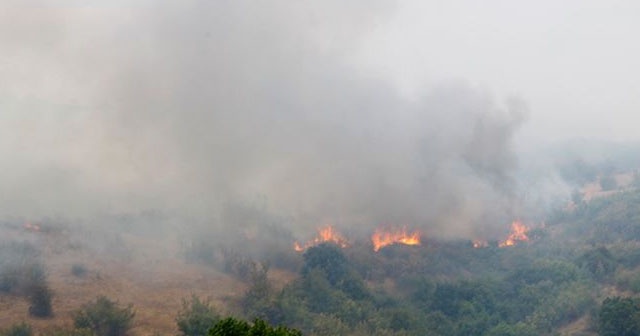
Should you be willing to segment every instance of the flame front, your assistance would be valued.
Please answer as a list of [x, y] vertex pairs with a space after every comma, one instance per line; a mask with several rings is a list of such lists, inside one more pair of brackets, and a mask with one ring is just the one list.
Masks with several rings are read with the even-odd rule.
[[521, 221], [517, 220], [511, 224], [511, 234], [503, 241], [499, 243], [499, 247], [514, 246], [517, 242], [522, 241], [528, 241], [529, 239], [527, 235], [529, 228], [524, 225]]
[[489, 246], [488, 242], [485, 240], [475, 239], [477, 240], [473, 240], [472, 244], [474, 248], [484, 248]]
[[32, 232], [39, 232], [40, 230], [40, 226], [36, 224], [33, 224], [29, 222], [25, 222], [25, 223], [23, 226], [25, 230]]
[[343, 248], [348, 247], [348, 242], [346, 238], [345, 238], [330, 225], [323, 228], [318, 229], [318, 233], [317, 237], [312, 240], [308, 241], [306, 244], [302, 245], [297, 242], [294, 243], [294, 249], [299, 252], [303, 251], [310, 247], [326, 242], [331, 242]]
[[401, 230], [393, 231], [385, 231], [377, 228], [371, 238], [374, 247], [374, 251], [379, 251], [383, 247], [393, 244], [420, 245], [421, 241], [420, 234], [418, 231], [411, 233], [407, 233], [406, 227]]

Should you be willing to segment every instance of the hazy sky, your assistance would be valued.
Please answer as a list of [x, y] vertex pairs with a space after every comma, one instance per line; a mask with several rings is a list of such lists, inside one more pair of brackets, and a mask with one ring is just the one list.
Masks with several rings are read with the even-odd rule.
[[635, 2], [543, 1], [517, 3], [513, 1], [465, 1], [449, 2], [363, 0], [287, 1], [83, 1], [7, 0], [0, 5], [0, 126], [0, 211], [6, 214], [52, 214], [134, 211], [155, 208], [206, 212], [228, 199], [266, 197], [278, 210], [295, 216], [311, 227], [326, 219], [371, 225], [387, 222], [409, 224], [476, 235], [490, 222], [503, 228], [506, 220], [523, 214], [522, 185], [514, 179], [518, 170], [517, 147], [586, 135], [609, 139], [635, 139], [636, 111], [640, 105], [639, 88], [638, 6]]
[[401, 1], [389, 21], [382, 22], [369, 34], [356, 62], [364, 61], [365, 66], [393, 79], [408, 95], [444, 80], [463, 80], [482, 87], [496, 95], [517, 94], [526, 100], [530, 108], [530, 119], [523, 129], [521, 136], [531, 139], [578, 137], [597, 137], [620, 140], [639, 139], [637, 127], [640, 121], [640, 37], [640, 3], [632, 0], [500, 1]]
[[[321, 42], [341, 53], [366, 74], [387, 78], [405, 94], [412, 95], [447, 81], [464, 81], [498, 97], [515, 94], [527, 101], [530, 111], [529, 119], [517, 138], [537, 140], [590, 136], [621, 140], [638, 139], [636, 128], [640, 106], [640, 21], [640, 3], [632, 0], [500, 1], [377, 1], [375, 10], [349, 11], [348, 7], [363, 9], [361, 2], [351, 6], [322, 5], [306, 0], [299, 7], [312, 7], [329, 14], [312, 23], [318, 31], [337, 30], [339, 34], [331, 33]], [[40, 39], [55, 34], [55, 30], [78, 29], [73, 35], [98, 35], [102, 31], [112, 31], [137, 15], [136, 10], [144, 12], [154, 1], [52, 1], [27, 0], [23, 1], [6, 1], [0, 7], [0, 14], [24, 16], [19, 24], [32, 27]], [[34, 87], [32, 82], [25, 89], [18, 83], [12, 83], [15, 87], [6, 96], [21, 96], [32, 90], [51, 91], [55, 88]], [[16, 66], [46, 66], [45, 61], [39, 60], [33, 65], [27, 57], [13, 63], [3, 62], [1, 70]], [[15, 19], [5, 21], [2, 34], [15, 34]], [[9, 12], [6, 8], [18, 6], [23, 10]], [[68, 27], [55, 27], [55, 22], [65, 22]], [[34, 37], [27, 35], [14, 37], [25, 40]], [[6, 41], [0, 48], [12, 48]]]

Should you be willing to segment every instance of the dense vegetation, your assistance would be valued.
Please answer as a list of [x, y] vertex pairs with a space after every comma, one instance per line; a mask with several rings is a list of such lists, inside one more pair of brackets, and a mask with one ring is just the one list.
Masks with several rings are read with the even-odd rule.
[[[395, 289], [386, 291], [381, 288], [367, 286], [365, 278], [357, 272], [354, 263], [336, 246], [326, 244], [310, 248], [304, 255], [304, 265], [300, 272], [300, 277], [280, 291], [273, 291], [259, 281], [254, 283], [245, 299], [244, 312], [247, 316], [264, 318], [273, 323], [290, 325], [312, 334], [321, 335], [351, 334], [398, 335], [540, 335], [552, 333], [557, 327], [570, 322], [585, 314], [594, 304], [593, 291], [596, 285], [591, 274], [575, 262], [537, 258], [523, 258], [520, 264], [510, 269], [491, 268], [496, 272], [491, 276], [489, 270], [478, 276], [460, 277], [446, 275], [439, 279], [420, 267], [398, 279]], [[474, 260], [486, 266], [509, 263], [510, 253], [495, 250], [491, 258]], [[249, 306], [246, 301], [258, 303]], [[533, 247], [524, 247], [519, 250], [525, 250]], [[406, 259], [397, 259], [398, 264]], [[474, 253], [470, 246], [468, 253]]]
[[[612, 331], [612, 326], [621, 326], [617, 320], [638, 312], [637, 299], [607, 298], [602, 289], [613, 288], [615, 292], [632, 294], [640, 292], [640, 247], [636, 242], [640, 240], [640, 214], [637, 205], [640, 200], [640, 191], [631, 190], [581, 203], [575, 209], [559, 211], [547, 226], [530, 231], [533, 241], [502, 249], [492, 242], [487, 248], [474, 249], [469, 242], [432, 242], [425, 247], [390, 246], [375, 254], [370, 252], [367, 246], [355, 246], [344, 250], [332, 245], [320, 245], [309, 249], [304, 253], [298, 279], [276, 292], [268, 283], [266, 275], [250, 280], [252, 286], [241, 302], [244, 316], [265, 318], [269, 321], [293, 326], [313, 335], [353, 334], [408, 335], [553, 335], [564, 326], [586, 316], [588, 331], [605, 335], [621, 334], [620, 328]], [[640, 332], [633, 319], [626, 318], [630, 336]]]
[[[588, 335], [639, 335], [640, 331], [640, 232], [640, 192], [633, 186], [625, 190], [587, 201], [576, 199], [574, 206], [556, 211], [543, 226], [535, 227], [528, 233], [530, 240], [508, 247], [499, 247], [497, 242], [490, 242], [484, 247], [475, 249], [470, 241], [448, 241], [428, 240], [421, 246], [390, 245], [374, 253], [369, 243], [357, 242], [346, 248], [327, 243], [311, 247], [301, 254], [291, 251], [291, 235], [282, 236], [283, 218], [270, 215], [263, 209], [230, 209], [223, 218], [236, 224], [239, 231], [270, 238], [257, 241], [235, 233], [223, 240], [203, 233], [184, 247], [185, 260], [215, 267], [246, 283], [248, 290], [235, 301], [229, 301], [224, 314], [217, 310], [210, 300], [195, 296], [183, 301], [182, 309], [176, 312], [175, 323], [182, 336], [223, 335], [297, 335], [301, 333], [314, 335], [558, 335], [566, 326], [579, 322], [581, 331]], [[38, 246], [28, 242], [7, 242], [0, 244], [0, 294], [23, 297], [30, 303], [28, 313], [36, 318], [53, 315], [52, 296]], [[133, 305], [124, 306], [105, 297], [99, 297], [80, 308], [73, 317], [75, 329], [58, 331], [55, 335], [87, 335], [126, 336], [136, 321]], [[296, 278], [285, 285], [272, 283], [270, 272], [274, 267], [296, 272]], [[19, 323], [2, 331], [1, 335], [30, 336], [33, 332], [28, 324]], [[86, 278], [87, 268], [81, 264], [73, 264], [70, 271], [76, 278]], [[241, 241], [246, 239], [241, 250], [223, 241]], [[236, 317], [225, 318], [226, 313]]]

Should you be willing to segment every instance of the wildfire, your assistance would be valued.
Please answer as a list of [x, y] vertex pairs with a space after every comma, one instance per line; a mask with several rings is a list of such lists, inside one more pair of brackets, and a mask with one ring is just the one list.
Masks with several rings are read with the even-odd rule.
[[488, 242], [485, 240], [480, 240], [476, 239], [478, 240], [473, 240], [472, 244], [474, 248], [483, 248], [488, 247]]
[[314, 239], [309, 241], [305, 244], [301, 245], [297, 242], [294, 243], [294, 249], [299, 252], [303, 251], [310, 247], [326, 242], [331, 242], [343, 248], [348, 247], [348, 242], [346, 238], [345, 238], [330, 225], [323, 228], [318, 229], [318, 235]]
[[516, 219], [511, 225], [511, 234], [503, 241], [499, 242], [499, 247], [504, 247], [516, 245], [515, 244], [520, 241], [528, 241], [529, 239], [526, 233], [530, 230], [523, 223]]
[[393, 244], [420, 245], [421, 241], [420, 234], [417, 230], [412, 233], [408, 233], [405, 227], [403, 229], [395, 231], [385, 231], [377, 228], [371, 238], [372, 242], [374, 246], [374, 251], [379, 251], [383, 247]]
[[23, 226], [25, 230], [32, 232], [39, 232], [40, 230], [40, 226], [36, 224], [33, 224], [29, 222], [26, 222]]

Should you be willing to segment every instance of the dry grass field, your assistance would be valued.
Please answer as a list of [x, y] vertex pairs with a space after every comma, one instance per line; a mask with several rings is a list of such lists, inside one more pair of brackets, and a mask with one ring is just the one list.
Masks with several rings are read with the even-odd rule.
[[[44, 333], [48, 330], [71, 327], [73, 312], [87, 302], [93, 300], [99, 295], [104, 295], [124, 305], [132, 304], [136, 313], [132, 335], [177, 334], [175, 318], [182, 305], [182, 301], [194, 295], [210, 299], [221, 313], [232, 312], [230, 301], [244, 293], [246, 287], [244, 283], [209, 266], [187, 263], [181, 256], [178, 241], [158, 240], [152, 237], [146, 238], [139, 235], [120, 234], [115, 244], [119, 248], [94, 246], [95, 237], [85, 242], [81, 234], [66, 230], [48, 230], [32, 231], [15, 225], [4, 229], [3, 240], [30, 241], [42, 249], [41, 258], [47, 270], [49, 287], [54, 291], [53, 305], [54, 318], [38, 319], [28, 316], [28, 303], [25, 298], [0, 292], [0, 329], [22, 321], [28, 322], [36, 333]], [[274, 281], [281, 283], [290, 279], [293, 275], [273, 270]], [[81, 276], [72, 274], [73, 265], [80, 266], [87, 272]], [[104, 238], [109, 244], [109, 236]]]

